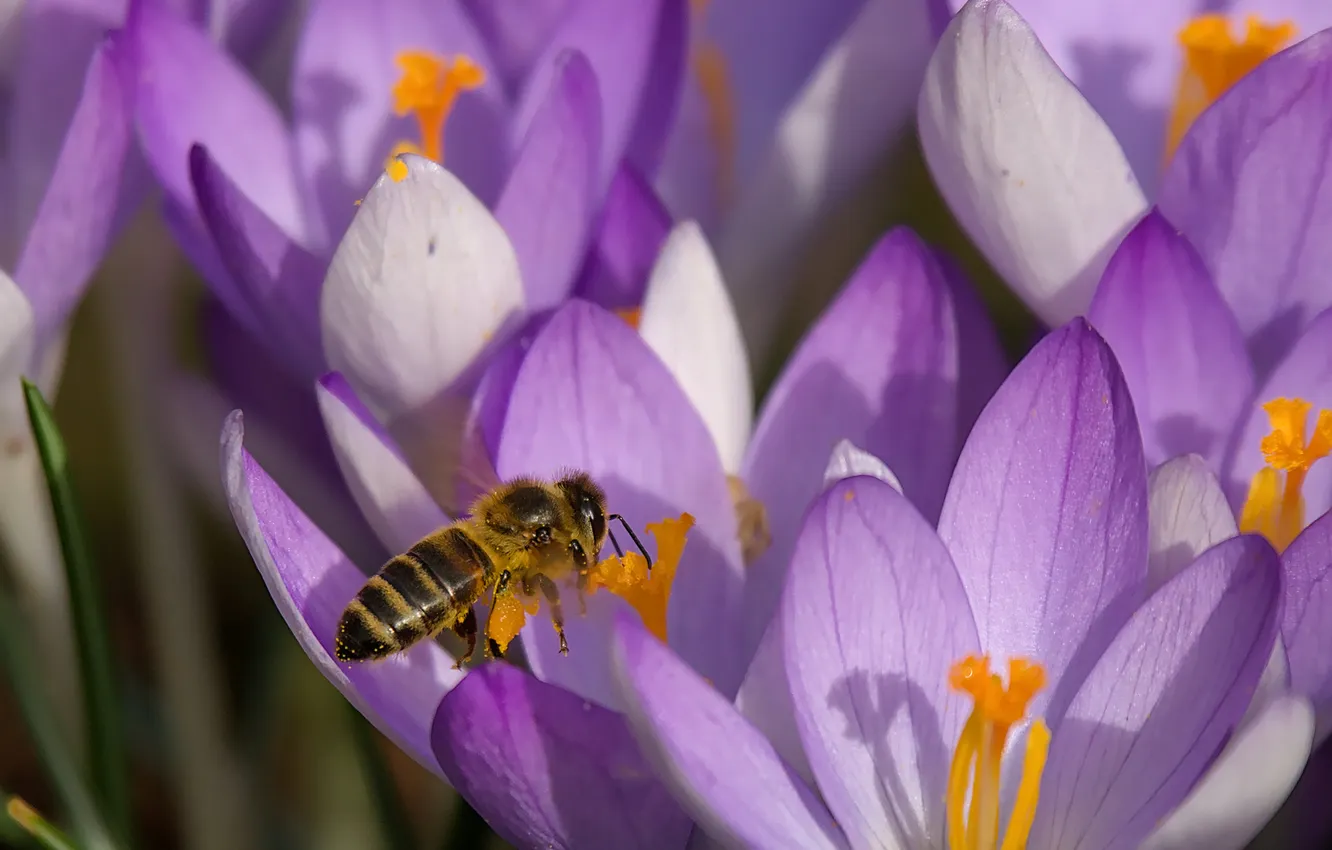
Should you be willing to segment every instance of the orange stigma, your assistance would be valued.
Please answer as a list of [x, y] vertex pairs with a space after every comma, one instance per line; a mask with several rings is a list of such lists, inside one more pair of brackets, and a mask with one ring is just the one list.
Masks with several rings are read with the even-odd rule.
[[1304, 527], [1305, 508], [1302, 487], [1312, 465], [1332, 452], [1332, 411], [1320, 410], [1312, 437], [1306, 440], [1306, 422], [1313, 405], [1302, 399], [1277, 398], [1263, 405], [1272, 430], [1259, 444], [1267, 465], [1253, 477], [1238, 525], [1242, 532], [1263, 534], [1280, 553], [1286, 549]]
[[1232, 35], [1227, 17], [1219, 14], [1204, 14], [1193, 19], [1181, 29], [1178, 37], [1183, 54], [1183, 64], [1174, 108], [1170, 116], [1167, 131], [1166, 160], [1170, 159], [1190, 126], [1203, 111], [1237, 82], [1264, 61], [1285, 47], [1296, 34], [1296, 28], [1290, 20], [1267, 25], [1254, 15], [1248, 16], [1243, 41], [1237, 41]]
[[392, 90], [394, 113], [400, 116], [414, 115], [418, 124], [420, 144], [405, 140], [397, 143], [390, 154], [386, 169], [394, 180], [400, 181], [406, 177], [407, 169], [398, 157], [406, 153], [419, 154], [443, 165], [444, 154], [444, 132], [447, 120], [462, 92], [479, 88], [485, 81], [485, 71], [465, 54], [456, 55], [451, 60], [428, 51], [411, 50], [398, 53], [395, 60], [403, 72]]
[[617, 308], [612, 311], [615, 315], [635, 330], [639, 329], [641, 321], [642, 313], [641, 307], [631, 307], [629, 308]]
[[1003, 841], [999, 837], [1002, 757], [1011, 727], [1023, 719], [1031, 700], [1046, 684], [1045, 672], [1039, 664], [1015, 658], [1009, 664], [1009, 680], [1006, 688], [998, 675], [990, 673], [988, 656], [967, 656], [949, 670], [950, 687], [972, 698], [975, 706], [960, 735], [951, 764], [946, 793], [946, 819], [949, 850], [1022, 850], [1026, 845], [1034, 819], [1051, 734], [1042, 719], [1035, 719], [1029, 730], [1017, 793]]
[[695, 519], [687, 512], [676, 518], [667, 518], [658, 523], [649, 523], [644, 527], [657, 541], [657, 556], [651, 569], [639, 553], [630, 550], [624, 557], [612, 556], [596, 564], [589, 572], [588, 588], [591, 593], [603, 587], [628, 602], [638, 613], [645, 627], [664, 643], [667, 639], [667, 611], [673, 583], [689, 531]]
[[[738, 131], [737, 127], [735, 93], [726, 56], [716, 43], [699, 38], [693, 47], [692, 67], [705, 103], [708, 129], [717, 157], [717, 172], [718, 200], [722, 207], [728, 206], [735, 193], [735, 165]], [[689, 0], [695, 31], [699, 31], [710, 0]]]

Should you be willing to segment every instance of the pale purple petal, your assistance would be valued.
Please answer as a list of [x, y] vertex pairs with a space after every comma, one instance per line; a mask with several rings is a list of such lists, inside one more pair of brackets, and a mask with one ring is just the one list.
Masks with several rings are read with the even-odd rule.
[[341, 470], [354, 498], [386, 549], [391, 552], [404, 552], [427, 534], [450, 521], [411, 470], [396, 445], [339, 373], [329, 373], [319, 380], [316, 390], [319, 407]]
[[1245, 334], [1260, 377], [1268, 372], [1314, 315], [1332, 305], [1332, 287], [1327, 286], [1326, 271], [1332, 264], [1332, 242], [1322, 237], [1332, 226], [1332, 176], [1325, 167], [1332, 147], [1332, 120], [1326, 104], [1332, 95], [1332, 31], [1324, 31], [1273, 57], [1234, 86], [1194, 123], [1173, 158], [1163, 180], [1159, 203], [1166, 215], [1198, 249]]
[[461, 5], [470, 15], [477, 30], [486, 42], [495, 67], [511, 97], [521, 90], [522, 83], [539, 58], [547, 42], [576, 0], [461, 0]]
[[431, 748], [431, 725], [440, 700], [463, 676], [447, 653], [433, 642], [425, 642], [398, 656], [372, 663], [336, 663], [332, 651], [337, 620], [367, 578], [287, 497], [242, 446], [244, 428], [239, 410], [229, 416], [222, 433], [222, 466], [232, 514], [276, 604], [302, 648], [324, 676], [378, 728], [429, 771], [442, 774]]
[[63, 142], [57, 142], [59, 154], [19, 256], [13, 277], [32, 304], [37, 351], [44, 351], [65, 324], [112, 239], [131, 134], [130, 76], [134, 71], [124, 50], [112, 42], [104, 42], [93, 54], [84, 79], [84, 86]]
[[735, 707], [754, 727], [767, 738], [773, 749], [809, 787], [815, 787], [815, 780], [797, 728], [789, 681], [785, 667], [784, 649], [785, 643], [782, 633], [782, 617], [773, 617], [761, 640], [735, 699]]
[[950, 665], [981, 648], [963, 587], [950, 557], [931, 526], [905, 498], [877, 478], [857, 477], [838, 483], [812, 505], [797, 542], [781, 610], [786, 664], [801, 739], [825, 800], [854, 845], [938, 846], [944, 835], [944, 800], [950, 752], [964, 721], [964, 701], [949, 697], [948, 676]]
[[775, 607], [798, 524], [809, 501], [820, 490], [829, 455], [839, 441], [846, 438], [885, 461], [899, 478], [905, 492], [929, 519], [937, 516], [958, 446], [955, 396], [958, 366], [956, 333], [949, 289], [931, 251], [905, 228], [891, 232], [879, 242], [798, 347], [764, 403], [742, 474], [752, 495], [764, 504], [773, 534], [772, 548], [750, 567], [747, 640], [757, 641]]
[[980, 297], [960, 266], [941, 250], [934, 253], [949, 284], [957, 327], [959, 368], [958, 401], [959, 439], [965, 439], [983, 409], [1010, 371], [1010, 363], [1000, 343], [994, 323]]
[[550, 848], [554, 850], [621, 850], [625, 848], [681, 850], [692, 825], [644, 760], [624, 718], [505, 663], [493, 663], [471, 673], [439, 704], [431, 733], [432, 747], [447, 778], [505, 841], [519, 848]]
[[1124, 238], [1110, 260], [1086, 315], [1115, 353], [1131, 393], [1143, 435], [1144, 453], [1150, 466], [1180, 455], [1196, 452], [1218, 468], [1227, 450], [1233, 424], [1253, 391], [1253, 375], [1241, 332], [1194, 249], [1163, 216], [1153, 209]]
[[525, 128], [532, 119], [539, 102], [529, 92], [546, 90], [562, 52], [572, 49], [583, 53], [591, 65], [600, 86], [603, 122], [603, 143], [598, 171], [598, 190], [609, 185], [636, 134], [641, 111], [666, 108], [666, 104], [646, 102], [645, 97], [654, 69], [654, 51], [661, 22], [671, 8], [682, 4], [682, 0], [640, 0], [631, 4], [615, 0], [579, 0], [550, 39], [525, 86], [523, 100], [515, 118], [516, 127]]
[[326, 263], [292, 240], [237, 187], [204, 146], [196, 145], [190, 149], [190, 173], [204, 227], [216, 245], [218, 255], [227, 275], [209, 280], [219, 298], [237, 318], [248, 323], [252, 332], [267, 339], [284, 357], [292, 372], [313, 378], [325, 369], [320, 333], [319, 300]]
[[[492, 67], [484, 43], [457, 2], [401, 0], [387, 3], [368, 3], [361, 0], [317, 0], [312, 4], [297, 48], [292, 81], [295, 144], [299, 153], [300, 182], [308, 200], [307, 213], [322, 222], [326, 239], [335, 242], [355, 213], [355, 204], [375, 182], [397, 141], [421, 142], [414, 117], [397, 117], [393, 112], [392, 89], [402, 73], [395, 56], [406, 50], [423, 50], [449, 57], [463, 53], [488, 73]], [[444, 165], [488, 206], [496, 199], [509, 155], [506, 99], [498, 79], [459, 95], [444, 132]]]
[[690, 0], [665, 0], [660, 9], [647, 77], [639, 95], [637, 116], [623, 155], [623, 162], [630, 163], [645, 175], [654, 175], [659, 168], [678, 114], [688, 69], [690, 30]]
[[[504, 479], [527, 475], [553, 478], [568, 468], [584, 470], [605, 487], [611, 511], [622, 513], [641, 535], [645, 525], [688, 511], [695, 519], [677, 575], [667, 616], [670, 646], [725, 693], [734, 694], [745, 669], [738, 650], [741, 567], [735, 515], [717, 451], [704, 424], [667, 370], [636, 333], [616, 317], [586, 302], [574, 301], [561, 308], [535, 338], [515, 381], [495, 467]], [[588, 600], [589, 617], [578, 618], [576, 604], [566, 605], [569, 655], [560, 656], [544, 610], [524, 644], [534, 670], [543, 678], [613, 707], [608, 660], [609, 616], [614, 605], [601, 592]]]
[[1056, 723], [1031, 840], [1035, 847], [1091, 846], [1117, 850], [1137, 848], [1161, 819], [1182, 802], [1234, 731], [1249, 703], [1277, 636], [1282, 577], [1275, 553], [1262, 537], [1244, 536], [1219, 544], [1154, 594], [1125, 626], [1090, 673], [1062, 720]]
[[295, 178], [291, 140], [281, 114], [248, 73], [200, 30], [154, 0], [133, 3], [126, 27], [126, 44], [138, 70], [135, 109], [141, 147], [157, 179], [169, 196], [186, 210], [195, 211], [194, 193], [190, 183], [189, 151], [196, 143], [205, 145], [219, 166], [233, 179], [240, 190], [281, 229], [299, 241], [307, 241], [307, 224]]
[[629, 720], [650, 761], [700, 827], [729, 846], [777, 850], [788, 847], [825, 848], [846, 847], [846, 840], [815, 792], [786, 764], [765, 737], [740, 714], [735, 707], [629, 615], [621, 615], [616, 625], [615, 672]]
[[601, 114], [597, 79], [583, 55], [572, 51], [558, 59], [556, 71], [521, 144], [495, 209], [495, 216], [508, 235], [519, 261], [529, 310], [536, 311], [553, 307], [567, 297], [582, 262], [599, 200], [598, 168], [601, 144]]
[[1219, 542], [1238, 534], [1236, 520], [1218, 480], [1205, 460], [1197, 455], [1187, 455], [1171, 460], [1151, 471], [1148, 479], [1149, 561], [1148, 591], [1152, 591], [1172, 578], [1203, 552]]
[[1282, 564], [1285, 575], [1285, 605], [1281, 629], [1289, 660], [1291, 685], [1293, 692], [1309, 697], [1321, 714], [1332, 708], [1332, 629], [1332, 540], [1332, 513], [1327, 513], [1311, 523], [1282, 554]]
[[[1222, 469], [1221, 481], [1237, 514], [1243, 503], [1252, 476], [1266, 464], [1260, 448], [1261, 439], [1271, 432], [1270, 419], [1260, 405], [1280, 397], [1304, 399], [1314, 405], [1308, 421], [1310, 430], [1319, 409], [1332, 409], [1332, 308], [1314, 318], [1254, 396], [1254, 402], [1241, 416], [1231, 459]], [[1317, 517], [1332, 508], [1332, 464], [1324, 462], [1313, 464], [1303, 487], [1306, 517]]]
[[648, 183], [636, 169], [626, 164], [618, 170], [607, 192], [595, 238], [576, 288], [577, 295], [609, 308], [637, 308], [641, 305], [649, 273], [672, 227], [672, 218]]
[[1080, 318], [1046, 336], [1017, 367], [982, 414], [961, 453], [939, 524], [939, 532], [955, 560], [974, 610], [982, 645], [999, 666], [1016, 656], [1037, 658], [1047, 671], [1052, 687], [1036, 699], [1038, 713], [1050, 701], [1064, 705], [1094, 660], [1140, 599], [1147, 570], [1147, 509], [1146, 476], [1140, 439], [1129, 395], [1110, 349]]

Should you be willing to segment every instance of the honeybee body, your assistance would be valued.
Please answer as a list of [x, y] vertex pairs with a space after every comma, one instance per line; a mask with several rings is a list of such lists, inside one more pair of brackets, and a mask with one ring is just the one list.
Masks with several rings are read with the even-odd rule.
[[528, 478], [515, 480], [478, 499], [468, 518], [435, 531], [386, 563], [361, 589], [342, 614], [335, 641], [335, 654], [340, 661], [376, 659], [401, 651], [450, 627], [468, 641], [467, 661], [475, 647], [477, 628], [473, 607], [488, 591], [496, 598], [519, 587], [527, 595], [540, 591], [548, 600], [560, 634], [561, 650], [566, 652], [558, 590], [555, 581], [572, 574], [583, 574], [606, 538], [605, 497], [600, 487], [584, 474], [578, 472], [552, 483]]

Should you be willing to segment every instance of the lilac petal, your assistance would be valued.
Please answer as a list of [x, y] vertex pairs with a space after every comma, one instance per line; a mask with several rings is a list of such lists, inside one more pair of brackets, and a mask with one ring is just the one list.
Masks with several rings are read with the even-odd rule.
[[627, 4], [620, 0], [579, 0], [551, 38], [527, 83], [515, 120], [516, 127], [527, 128], [540, 102], [530, 94], [547, 90], [558, 65], [559, 57], [567, 50], [578, 50], [588, 59], [600, 86], [603, 138], [597, 184], [599, 190], [608, 186], [634, 138], [641, 111], [666, 108], [666, 104], [646, 102], [645, 94], [650, 87], [658, 33], [671, 8], [682, 4], [682, 0], [643, 0]]
[[1172, 160], [1163, 179], [1159, 203], [1166, 215], [1198, 249], [1245, 335], [1259, 375], [1265, 375], [1311, 318], [1332, 304], [1332, 291], [1326, 284], [1326, 270], [1332, 263], [1332, 244], [1318, 236], [1332, 226], [1332, 181], [1324, 166], [1332, 140], [1332, 127], [1327, 106], [1332, 87], [1332, 31], [1324, 31], [1273, 57], [1234, 86], [1193, 124]]
[[1031, 840], [1032, 846], [1137, 848], [1160, 820], [1184, 800], [1236, 727], [1251, 698], [1276, 639], [1282, 578], [1275, 553], [1262, 537], [1244, 536], [1220, 543], [1156, 593], [1137, 611], [1099, 660], [1073, 700], [1066, 715], [1055, 726]]
[[1169, 461], [1153, 470], [1148, 477], [1149, 562], [1148, 591], [1153, 591], [1171, 579], [1213, 545], [1238, 534], [1236, 521], [1219, 483], [1206, 461], [1196, 455], [1186, 455]]
[[[488, 73], [492, 68], [484, 43], [457, 2], [399, 0], [389, 3], [368, 3], [357, 0], [319, 0], [311, 5], [295, 55], [292, 83], [295, 140], [303, 189], [315, 205], [306, 212], [324, 221], [324, 230], [331, 242], [346, 228], [356, 210], [355, 204], [382, 173], [387, 158], [397, 141], [421, 142], [415, 119], [394, 115], [392, 90], [402, 73], [395, 56], [405, 50], [422, 50], [449, 57], [463, 53]], [[505, 96], [499, 83], [488, 83], [461, 94], [448, 118], [443, 141], [445, 166], [488, 206], [496, 199], [508, 158]]]
[[1084, 320], [1079, 319], [1045, 337], [1017, 367], [982, 414], [961, 453], [939, 524], [939, 533], [951, 553], [968, 591], [983, 646], [998, 666], [1017, 656], [1037, 659], [1047, 670], [1051, 688], [1038, 697], [1035, 712], [1072, 694], [1091, 663], [1140, 598], [1147, 568], [1147, 493], [1141, 444], [1129, 395], [1110, 350]]
[[630, 722], [650, 760], [700, 827], [727, 845], [765, 850], [790, 847], [831, 848], [848, 846], [839, 828], [814, 791], [787, 765], [760, 732], [722, 696], [630, 616], [620, 616], [616, 625], [615, 670]]
[[344, 378], [339, 373], [330, 373], [319, 380], [316, 390], [320, 410], [342, 472], [356, 501], [388, 552], [404, 552], [427, 534], [450, 521], [418, 480], [387, 433], [360, 401]]
[[[1314, 412], [1310, 414], [1310, 429], [1319, 409], [1332, 409], [1332, 308], [1310, 321], [1301, 336], [1256, 393], [1253, 404], [1239, 420], [1238, 439], [1233, 445], [1234, 453], [1228, 464], [1223, 467], [1222, 482], [1237, 513], [1242, 505], [1252, 476], [1266, 464], [1260, 446], [1262, 438], [1271, 432], [1270, 421], [1261, 404], [1281, 397], [1305, 399], [1312, 404]], [[1315, 463], [1310, 470], [1303, 489], [1306, 517], [1316, 517], [1332, 508], [1332, 463]]]
[[335, 627], [343, 610], [367, 577], [301, 512], [243, 448], [244, 427], [239, 410], [229, 416], [222, 432], [222, 467], [232, 514], [276, 604], [306, 654], [329, 681], [379, 729], [428, 770], [442, 775], [431, 749], [431, 723], [440, 700], [462, 677], [451, 658], [435, 643], [427, 641], [398, 656], [369, 664], [337, 663], [332, 654]]
[[543, 102], [532, 120], [495, 209], [495, 217], [507, 233], [517, 255], [530, 311], [552, 308], [567, 296], [585, 251], [598, 201], [601, 116], [597, 80], [584, 56], [573, 51], [560, 57], [550, 88], [542, 94]]
[[109, 244], [121, 195], [121, 178], [124, 171], [130, 136], [130, 109], [127, 76], [130, 72], [121, 51], [106, 43], [94, 52], [86, 73], [83, 91], [64, 139], [53, 172], [19, 256], [14, 277], [32, 305], [37, 350], [45, 350], [67, 320]]
[[429, 403], [454, 382], [522, 306], [523, 293], [517, 260], [504, 232], [488, 211], [448, 170], [420, 156], [406, 155], [408, 175], [399, 182], [385, 173], [372, 187], [334, 255], [323, 288], [321, 308], [324, 348], [330, 367], [343, 373], [365, 402], [386, 421]]
[[610, 308], [638, 308], [641, 304], [650, 271], [671, 229], [671, 216], [646, 181], [636, 169], [626, 164], [618, 170], [607, 192], [595, 239], [576, 288], [578, 296]]
[[754, 398], [749, 366], [736, 314], [710, 248], [696, 222], [683, 222], [675, 228], [663, 247], [650, 277], [639, 324], [639, 334], [670, 370], [703, 419], [715, 441], [726, 473], [735, 474], [740, 470], [752, 430]]
[[461, 5], [470, 15], [476, 29], [486, 42], [492, 61], [504, 84], [506, 90], [511, 96], [520, 91], [523, 81], [535, 65], [546, 44], [574, 3], [574, 0], [461, 0]]
[[877, 0], [863, 4], [857, 18], [824, 58], [785, 114], [751, 179], [744, 180], [717, 242], [719, 260], [738, 307], [754, 362], [766, 361], [798, 282], [799, 270], [808, 253], [817, 250], [821, 226], [872, 179], [888, 152], [906, 140], [924, 72], [936, 38], [927, 0]]
[[632, 848], [680, 850], [691, 832], [689, 820], [653, 775], [622, 717], [504, 663], [493, 663], [472, 672], [439, 704], [431, 733], [432, 748], [448, 779], [505, 841], [517, 847], [589, 850]]
[[1180, 848], [1207, 848], [1211, 850], [1239, 850], [1246, 847], [1285, 802], [1307, 763], [1313, 741], [1314, 714], [1307, 700], [1294, 696], [1281, 696], [1261, 712], [1252, 724], [1237, 731], [1208, 772], [1180, 806], [1155, 828], [1138, 850], [1176, 850]]
[[782, 617], [774, 617], [760, 641], [735, 700], [735, 707], [768, 741], [778, 756], [810, 787], [815, 787], [815, 779], [798, 730], [784, 655], [785, 640], [782, 631]]
[[[724, 693], [735, 694], [744, 670], [737, 648], [741, 571], [735, 514], [715, 446], [706, 427], [667, 370], [635, 332], [619, 319], [586, 302], [572, 301], [557, 312], [535, 338], [515, 382], [497, 458], [496, 469], [505, 480], [524, 475], [553, 478], [570, 468], [586, 471], [605, 488], [611, 511], [622, 513], [641, 534], [645, 524], [688, 511], [695, 520], [675, 582], [668, 614], [668, 635], [672, 648]], [[569, 656], [557, 655], [555, 637], [538, 623], [528, 627], [536, 637], [524, 644], [534, 671], [544, 679], [614, 707], [608, 663], [610, 603], [603, 592], [588, 599], [589, 617], [578, 618], [576, 605], [566, 605]]]
[[774, 539], [769, 551], [751, 566], [748, 639], [755, 642], [775, 609], [799, 520], [812, 497], [820, 490], [829, 455], [839, 440], [848, 439], [886, 462], [901, 481], [904, 491], [929, 519], [937, 516], [957, 449], [955, 394], [958, 368], [956, 334], [949, 290], [932, 253], [907, 229], [890, 231], [876, 246], [802, 342], [771, 391], [761, 411], [742, 475], [752, 495], [764, 504]]
[[955, 16], [930, 63], [919, 105], [919, 129], [926, 162], [951, 210], [993, 266], [1043, 320], [1053, 327], [1085, 311], [1112, 246], [1147, 205], [1121, 149], [1108, 127], [1051, 60], [1026, 22], [1003, 0], [972, 0]]
[[903, 496], [879, 480], [862, 476], [838, 483], [812, 505], [797, 542], [781, 612], [787, 670], [801, 738], [824, 798], [854, 846], [892, 845], [894, 837], [905, 847], [940, 845], [944, 832], [944, 799], [950, 752], [964, 721], [962, 701], [949, 697], [949, 667], [980, 647], [963, 586], [949, 556], [931, 526]]
[[678, 114], [688, 68], [690, 0], [664, 0], [660, 9], [647, 77], [639, 96], [639, 111], [624, 153], [623, 161], [631, 163], [645, 175], [654, 175], [659, 168]]
[[280, 113], [249, 75], [200, 30], [163, 6], [161, 0], [134, 0], [126, 27], [127, 42], [138, 69], [135, 109], [140, 143], [152, 170], [168, 195], [186, 210], [195, 210], [194, 193], [190, 182], [189, 151], [196, 143], [205, 145], [221, 169], [235, 180], [238, 189], [284, 231], [303, 243], [309, 236], [294, 172], [291, 140]]
[[1231, 425], [1249, 399], [1254, 381], [1242, 334], [1194, 249], [1163, 216], [1153, 209], [1126, 236], [1110, 260], [1086, 315], [1113, 349], [1132, 394], [1141, 427], [1146, 458], [1152, 466], [1179, 455], [1197, 452], [1218, 468], [1227, 448]]
[[879, 479], [902, 494], [902, 487], [896, 476], [884, 462], [872, 454], [857, 447], [850, 440], [841, 440], [834, 448], [824, 473], [824, 488], [829, 487], [843, 479], [859, 476], [869, 476]]
[[324, 363], [319, 324], [319, 301], [325, 263], [294, 241], [243, 193], [214, 160], [205, 146], [197, 145], [190, 149], [190, 171], [201, 217], [228, 275], [222, 280], [214, 280], [214, 290], [237, 318], [252, 316], [252, 332], [269, 339], [289, 358], [293, 372], [312, 377], [323, 371]]
[[1326, 513], [1309, 525], [1283, 553], [1282, 564], [1286, 580], [1285, 607], [1281, 626], [1283, 641], [1287, 647], [1292, 690], [1311, 699], [1320, 715], [1332, 708], [1332, 657], [1327, 650], [1332, 641], [1332, 583], [1327, 580], [1332, 573], [1332, 513]]
[[964, 439], [987, 404], [1007, 376], [1010, 367], [987, 309], [961, 267], [950, 257], [939, 250], [934, 255], [943, 269], [950, 287], [958, 336], [959, 357], [958, 404], [959, 437]]

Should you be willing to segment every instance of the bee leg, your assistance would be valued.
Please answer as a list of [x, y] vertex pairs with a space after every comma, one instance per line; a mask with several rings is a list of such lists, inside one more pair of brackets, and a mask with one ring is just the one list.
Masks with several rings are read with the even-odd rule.
[[558, 587], [551, 579], [544, 575], [537, 575], [536, 580], [542, 593], [550, 604], [550, 612], [552, 621], [559, 638], [560, 650], [561, 655], [568, 655], [568, 646], [564, 630], [564, 619]]
[[578, 572], [576, 586], [580, 612], [580, 616], [587, 617], [587, 611], [586, 590], [589, 583], [589, 575], [586, 569]]
[[467, 641], [467, 651], [455, 664], [454, 669], [458, 669], [471, 661], [476, 647], [478, 631], [477, 626], [477, 618], [473, 609], [469, 609], [465, 617], [454, 625], [453, 629], [455, 634]]
[[491, 626], [496, 605], [501, 596], [507, 591], [511, 575], [508, 570], [503, 570], [499, 576], [491, 600], [491, 604], [487, 619], [485, 630], [488, 648], [492, 657], [502, 659], [504, 655], [496, 641], [490, 638]]

